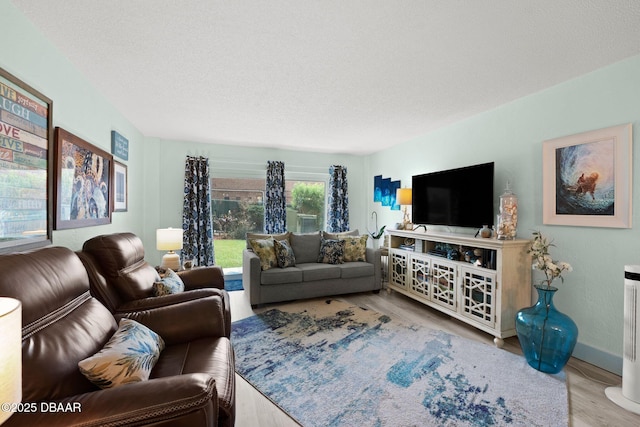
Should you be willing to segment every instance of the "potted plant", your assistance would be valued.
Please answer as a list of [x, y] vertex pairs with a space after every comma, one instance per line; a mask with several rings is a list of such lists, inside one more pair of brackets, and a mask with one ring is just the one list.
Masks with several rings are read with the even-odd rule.
[[368, 229], [368, 227], [367, 226], [367, 230], [372, 239], [372, 244], [374, 249], [378, 249], [379, 247], [379, 240], [384, 234], [384, 230], [385, 232], [386, 225], [382, 226], [379, 230], [378, 227], [377, 218], [377, 214], [374, 210], [371, 215], [372, 220], [375, 216], [375, 223], [374, 227], [375, 227], [373, 232]]
[[533, 268], [544, 272], [545, 278], [538, 284], [534, 285], [538, 295], [538, 300], [535, 305], [518, 311], [516, 318], [516, 332], [525, 357], [529, 365], [540, 371], [548, 373], [556, 373], [561, 371], [571, 356], [577, 340], [578, 328], [570, 317], [558, 311], [553, 304], [553, 297], [558, 288], [552, 284], [564, 281], [563, 273], [573, 271], [571, 266], [568, 262], [556, 261], [550, 256], [549, 248], [554, 245], [541, 232], [537, 231], [532, 234], [534, 238], [528, 252], [532, 255]]

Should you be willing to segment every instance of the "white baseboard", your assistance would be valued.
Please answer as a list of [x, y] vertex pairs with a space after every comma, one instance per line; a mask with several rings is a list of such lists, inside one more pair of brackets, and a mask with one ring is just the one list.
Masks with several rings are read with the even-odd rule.
[[582, 344], [578, 342], [575, 347], [572, 356], [576, 358], [618, 375], [622, 375], [622, 365], [623, 361], [622, 357]]

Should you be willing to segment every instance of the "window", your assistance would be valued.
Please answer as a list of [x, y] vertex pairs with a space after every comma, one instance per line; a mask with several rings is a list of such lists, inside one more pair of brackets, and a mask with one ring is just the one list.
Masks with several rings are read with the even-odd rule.
[[[242, 266], [242, 251], [245, 246], [245, 237], [247, 232], [264, 233], [264, 214], [265, 178], [223, 178], [213, 177], [211, 191], [216, 263], [224, 268]], [[305, 233], [324, 229], [326, 205], [326, 181], [314, 181], [286, 179], [287, 217], [287, 227], [289, 231]]]
[[244, 239], [247, 232], [262, 232], [264, 211], [263, 206], [265, 187], [265, 180], [252, 178], [212, 178], [212, 210], [215, 239]]
[[302, 233], [318, 231], [324, 229], [325, 213], [325, 204], [326, 194], [324, 182], [310, 181], [286, 181], [287, 193], [287, 230]]

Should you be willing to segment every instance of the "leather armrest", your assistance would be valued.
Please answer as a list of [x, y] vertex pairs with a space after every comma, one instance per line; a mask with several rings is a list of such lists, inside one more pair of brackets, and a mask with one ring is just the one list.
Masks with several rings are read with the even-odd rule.
[[212, 295], [200, 299], [173, 304], [146, 310], [124, 313], [116, 313], [116, 320], [125, 317], [135, 320], [147, 326], [161, 336], [168, 345], [179, 343], [190, 342], [205, 337], [226, 337], [224, 310], [224, 302], [221, 296]]
[[218, 266], [207, 266], [205, 267], [197, 267], [189, 270], [179, 271], [178, 274], [185, 284], [185, 290], [205, 288], [213, 288], [224, 289], [224, 274], [222, 269]]
[[115, 315], [125, 315], [129, 312], [152, 309], [174, 304], [198, 299], [213, 295], [218, 296], [222, 295], [220, 289], [212, 288], [207, 288], [203, 289], [196, 289], [179, 293], [155, 297], [150, 297], [142, 299], [130, 301], [118, 307], [116, 311]]
[[16, 413], [7, 420], [3, 427], [30, 426], [66, 427], [73, 425], [93, 426], [114, 425], [144, 425], [170, 421], [172, 426], [216, 425], [218, 417], [218, 401], [214, 378], [207, 374], [186, 374], [177, 376], [154, 379], [69, 397], [56, 402], [39, 402], [35, 404], [35, 412], [26, 412]]

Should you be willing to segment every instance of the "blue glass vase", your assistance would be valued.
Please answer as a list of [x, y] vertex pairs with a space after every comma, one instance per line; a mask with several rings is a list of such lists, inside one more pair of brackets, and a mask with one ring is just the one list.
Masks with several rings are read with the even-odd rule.
[[533, 306], [520, 310], [516, 316], [516, 331], [522, 350], [527, 361], [530, 366], [542, 372], [554, 374], [560, 372], [569, 360], [577, 341], [578, 333], [578, 328], [570, 317], [558, 311], [553, 304], [553, 297], [558, 288], [544, 285], [535, 285], [538, 295], [538, 302]]

